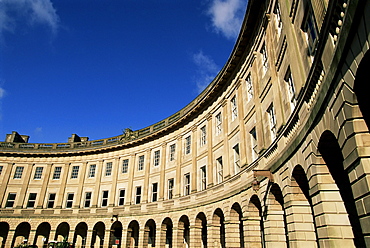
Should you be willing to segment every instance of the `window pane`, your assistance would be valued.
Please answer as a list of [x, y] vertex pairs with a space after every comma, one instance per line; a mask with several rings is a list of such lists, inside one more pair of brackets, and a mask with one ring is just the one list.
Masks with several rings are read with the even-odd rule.
[[62, 167], [55, 167], [53, 177], [53, 179], [60, 179], [60, 178]]
[[19, 166], [15, 168], [17, 169], [16, 170], [14, 175], [14, 179], [21, 179], [24, 168], [24, 167]]
[[79, 166], [74, 166], [72, 167], [72, 171], [71, 178], [73, 179], [78, 178]]
[[43, 167], [36, 167], [35, 174], [34, 175], [34, 179], [41, 179], [42, 174], [43, 170]]

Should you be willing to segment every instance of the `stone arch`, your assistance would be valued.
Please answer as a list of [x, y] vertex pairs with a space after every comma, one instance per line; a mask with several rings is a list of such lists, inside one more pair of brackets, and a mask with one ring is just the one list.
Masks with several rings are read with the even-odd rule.
[[14, 234], [13, 240], [11, 246], [12, 247], [16, 246], [25, 242], [28, 242], [28, 240], [31, 228], [30, 224], [27, 222], [21, 222], [16, 228]]
[[[299, 247], [300, 246], [318, 247], [318, 236], [316, 230], [316, 226], [315, 219], [313, 214], [313, 210], [312, 199], [310, 195], [309, 190], [310, 190], [308, 180], [305, 171], [301, 165], [296, 165], [293, 169], [290, 182], [290, 197], [287, 197], [287, 201], [285, 204], [286, 213], [287, 225], [289, 232], [289, 241], [293, 243]], [[303, 240], [302, 237], [306, 237]]]
[[74, 236], [73, 239], [73, 243], [75, 248], [81, 248], [85, 247], [86, 243], [87, 232], [88, 228], [87, 224], [84, 222], [79, 222], [75, 228]]
[[226, 247], [225, 236], [225, 220], [223, 211], [219, 208], [217, 208], [214, 212], [212, 217], [212, 221], [208, 231], [209, 235], [210, 247], [220, 247], [224, 248]]
[[280, 247], [289, 247], [288, 234], [286, 222], [286, 216], [284, 206], [284, 198], [281, 189], [277, 183], [270, 183], [266, 198], [264, 216], [264, 231], [265, 243], [267, 248], [279, 246]]
[[127, 238], [126, 247], [133, 248], [137, 248], [139, 244], [139, 223], [135, 220], [134, 220], [129, 223], [127, 231]]
[[239, 247], [244, 248], [244, 239], [243, 220], [243, 216], [242, 209], [239, 203], [237, 203], [237, 202], [233, 204], [231, 208], [225, 224], [225, 232], [226, 246], [229, 247]]
[[33, 244], [38, 246], [39, 247], [44, 247], [42, 246], [48, 243], [46, 242], [48, 242], [51, 229], [51, 225], [47, 222], [42, 222], [44, 223], [39, 224], [37, 228]]
[[178, 225], [178, 234], [177, 241], [178, 247], [190, 247], [190, 222], [188, 216], [184, 215], [182, 215], [179, 220]]
[[0, 247], [3, 248], [5, 247], [5, 245], [9, 231], [10, 227], [8, 223], [6, 222], [0, 222]]
[[173, 224], [172, 220], [168, 217], [166, 217], [162, 222], [161, 227], [160, 236], [160, 243], [159, 247], [165, 247], [172, 248], [173, 232]]
[[105, 228], [105, 224], [102, 222], [98, 222], [94, 225], [91, 241], [91, 248], [98, 248], [103, 246], [104, 242]]
[[59, 224], [56, 230], [55, 237], [54, 239], [57, 241], [59, 241], [68, 240], [68, 239], [70, 228], [69, 224], [67, 222], [63, 222]]
[[[331, 131], [327, 130], [322, 133], [318, 145], [318, 149], [328, 169], [331, 176], [339, 190], [340, 197], [339, 201], [344, 204], [345, 209], [351, 226], [354, 238], [354, 242], [356, 247], [366, 247], [363, 234], [359, 218], [356, 207], [351, 185], [348, 173], [345, 169], [343, 164], [344, 160], [342, 152], [338, 142], [334, 134]], [[343, 216], [344, 220], [347, 217]]]
[[156, 224], [154, 220], [153, 219], [149, 219], [146, 223], [144, 229], [144, 247], [155, 247], [156, 245]]
[[354, 84], [354, 91], [356, 95], [359, 106], [368, 129], [370, 129], [370, 107], [368, 99], [368, 87], [370, 75], [370, 50], [368, 50], [365, 54], [360, 63], [357, 70], [355, 79]]
[[248, 247], [248, 246], [252, 247], [259, 248], [263, 247], [264, 233], [264, 225], [262, 217], [262, 208], [260, 200], [256, 194], [254, 194], [250, 199], [247, 211], [248, 215], [245, 222], [244, 221], [245, 237], [245, 246]]
[[116, 222], [112, 223], [110, 231], [109, 243], [108, 247], [112, 247], [114, 245], [118, 248], [122, 247], [121, 246], [122, 236], [122, 229], [123, 231], [122, 223], [119, 221], [114, 221]]
[[206, 248], [207, 246], [207, 238], [208, 240], [207, 231], [207, 220], [206, 216], [203, 212], [199, 212], [201, 213], [198, 213], [195, 220], [194, 233], [194, 239], [191, 239], [195, 241], [194, 245], [192, 242], [192, 246], [199, 248], [202, 247]]

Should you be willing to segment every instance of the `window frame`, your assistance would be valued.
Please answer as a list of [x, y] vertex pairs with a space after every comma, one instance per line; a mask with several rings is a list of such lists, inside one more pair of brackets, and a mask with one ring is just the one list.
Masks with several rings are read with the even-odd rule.
[[89, 192], [85, 192], [84, 204], [84, 208], [89, 208], [91, 207], [92, 193], [93, 192], [87, 191]]
[[124, 159], [122, 162], [122, 173], [124, 174], [128, 173], [129, 159]]
[[107, 177], [112, 175], [113, 163], [114, 162], [108, 162], [106, 163], [105, 172], [105, 176]]
[[237, 98], [235, 94], [231, 99], [230, 101], [231, 105], [231, 116], [232, 121], [236, 120], [238, 116], [237, 100]]
[[29, 195], [27, 203], [26, 208], [34, 208], [36, 203], [37, 193], [32, 193], [34, 192], [30, 193], [29, 194]]
[[170, 148], [170, 154], [169, 161], [174, 161], [175, 159], [176, 148], [176, 144], [171, 144], [169, 148]]
[[155, 152], [154, 150], [154, 166], [157, 167], [160, 165], [160, 150], [156, 150]]
[[14, 206], [17, 194], [18, 193], [10, 192], [8, 194], [7, 200], [5, 206], [5, 208], [13, 208]]
[[278, 31], [278, 35], [280, 38], [281, 34], [283, 28], [283, 24], [281, 15], [281, 11], [279, 1], [277, 0], [275, 4], [273, 14], [274, 12], [275, 18], [275, 24]]
[[254, 96], [253, 87], [253, 83], [251, 73], [249, 73], [248, 76], [247, 75], [245, 82], [246, 80], [247, 96], [247, 100], [250, 101], [252, 100]]
[[54, 166], [53, 178], [51, 179], [56, 180], [60, 179], [62, 170], [62, 167], [60, 166], [56, 166], [55, 168]]
[[46, 208], [54, 208], [54, 206], [56, 198], [56, 193], [49, 193], [48, 198], [47, 204]]
[[200, 180], [201, 184], [201, 190], [206, 190], [207, 188], [207, 172], [206, 165], [200, 167], [201, 176]]
[[200, 145], [201, 147], [206, 145], [207, 141], [207, 136], [206, 125], [205, 125], [201, 127], [200, 130], [201, 133], [200, 138]]
[[168, 185], [167, 190], [168, 188], [168, 199], [173, 199], [174, 182], [174, 178], [170, 178], [169, 180], [168, 178]]
[[269, 68], [268, 56], [267, 52], [267, 48], [265, 43], [263, 43], [263, 44], [260, 51], [261, 55], [261, 59], [262, 65], [263, 74], [264, 76], [267, 72]]
[[79, 170], [79, 166], [73, 166], [72, 168], [71, 175], [71, 179], [76, 179], [78, 178]]
[[250, 130], [249, 134], [250, 132], [251, 145], [252, 157], [252, 161], [255, 161], [258, 157], [257, 144], [258, 146], [257, 140], [257, 136], [256, 127], [254, 127]]
[[220, 157], [216, 159], [216, 164], [217, 182], [218, 184], [223, 182], [223, 163], [222, 156], [220, 156]]
[[65, 208], [68, 208], [69, 209], [73, 207], [74, 193], [67, 193], [66, 202]]
[[215, 122], [216, 136], [220, 135], [222, 132], [222, 114], [220, 111], [217, 115], [216, 113], [215, 120]]
[[190, 179], [190, 173], [186, 173], [185, 175], [184, 173], [184, 196], [190, 195], [191, 190]]
[[188, 135], [185, 139], [185, 154], [190, 154], [191, 152], [191, 135]]
[[102, 191], [101, 202], [101, 207], [108, 207], [109, 194], [109, 190], [104, 190]]
[[32, 179], [36, 180], [40, 180], [42, 178], [43, 168], [45, 167], [36, 167], [35, 169], [34, 178]]
[[145, 159], [144, 155], [140, 155], [138, 158], [138, 171], [140, 171], [144, 170], [144, 163]]
[[238, 143], [233, 146], [234, 156], [234, 174], [238, 174], [241, 170], [240, 159], [240, 150], [239, 143]]
[[[118, 196], [118, 206], [123, 206], [125, 202], [125, 189], [119, 189]], [[123, 195], [122, 197], [122, 193], [123, 191]]]
[[314, 14], [314, 12], [310, 3], [307, 3], [308, 6], [303, 19], [302, 22], [301, 29], [304, 33], [305, 35], [308, 48], [308, 55], [313, 56], [315, 55], [317, 45], [319, 37], [319, 31]]
[[21, 179], [23, 174], [24, 168], [24, 166], [17, 166], [14, 173], [13, 179]]
[[158, 201], [158, 183], [156, 182], [154, 183], [152, 183], [152, 202], [154, 202]]
[[88, 177], [90, 178], [94, 178], [96, 173], [96, 164], [91, 164], [89, 167], [89, 172]]
[[135, 189], [135, 204], [139, 204], [141, 203], [142, 187], [140, 186], [136, 186]]
[[286, 82], [287, 86], [288, 97], [291, 109], [292, 112], [295, 108], [297, 103], [296, 95], [296, 92], [293, 78], [290, 67], [289, 66], [284, 77], [284, 81]]
[[276, 139], [277, 134], [276, 127], [277, 126], [276, 115], [273, 104], [272, 104], [268, 107], [267, 111], [269, 119], [270, 130], [270, 134], [271, 138], [272, 141]]

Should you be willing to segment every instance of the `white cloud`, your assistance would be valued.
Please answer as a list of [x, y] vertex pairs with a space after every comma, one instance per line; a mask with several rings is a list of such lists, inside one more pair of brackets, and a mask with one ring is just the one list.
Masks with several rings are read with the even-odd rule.
[[209, 9], [208, 13], [211, 17], [212, 21], [212, 25], [216, 32], [223, 34], [226, 38], [231, 39], [235, 39], [240, 31], [241, 24], [243, 20], [245, 7], [246, 7], [247, 0], [213, 0]]
[[47, 25], [51, 30], [54, 35], [57, 32], [59, 23], [59, 18], [53, 5], [51, 0], [0, 0], [0, 34], [6, 31], [10, 32], [14, 32], [16, 25], [19, 20], [26, 20], [27, 24], [30, 25], [40, 24]]
[[2, 99], [5, 95], [6, 91], [2, 88], [0, 86], [0, 99]]
[[42, 133], [42, 127], [37, 127], [34, 131], [35, 134], [39, 134]]
[[219, 69], [215, 62], [208, 56], [204, 55], [202, 51], [199, 51], [199, 52], [193, 55], [193, 62], [197, 65], [198, 69], [195, 81], [197, 86], [197, 92], [198, 94], [207, 87], [207, 86], [214, 78], [217, 74]]

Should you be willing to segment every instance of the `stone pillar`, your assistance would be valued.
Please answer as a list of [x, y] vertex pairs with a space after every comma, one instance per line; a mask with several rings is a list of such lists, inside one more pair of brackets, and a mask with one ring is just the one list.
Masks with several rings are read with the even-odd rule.
[[264, 223], [265, 240], [266, 248], [287, 248], [286, 237], [285, 238], [284, 217], [284, 212], [281, 208], [281, 206], [277, 204], [273, 204], [268, 206], [268, 210], [266, 219]]
[[221, 247], [221, 234], [220, 230], [221, 224], [219, 223], [213, 223], [209, 225], [207, 225], [207, 238], [208, 246], [206, 247], [217, 247], [215, 248]]
[[73, 203], [73, 207], [76, 208], [80, 208], [81, 201], [82, 195], [82, 191], [85, 184], [84, 184], [86, 176], [85, 178], [87, 163], [88, 162], [84, 162], [81, 167], [81, 168], [78, 180], [79, 180], [79, 183], [77, 191], [75, 194], [75, 198]]
[[142, 199], [141, 203], [145, 203], [149, 202], [150, 197], [148, 195], [150, 191], [149, 179], [150, 169], [151, 151], [151, 149], [148, 149], [146, 152], [144, 164], [144, 172], [145, 170], [144, 179], [144, 184], [142, 187]]
[[[180, 134], [177, 138], [176, 147], [177, 145], [176, 152], [176, 164], [177, 172], [179, 175], [179, 177], [177, 183], [181, 182], [181, 176], [183, 176], [181, 172], [182, 158], [182, 137]], [[191, 186], [190, 192], [192, 192], [192, 181], [196, 179], [192, 177], [192, 174], [190, 177], [190, 188]], [[180, 189], [180, 187], [175, 187], [178, 188]], [[181, 194], [180, 192], [179, 197]], [[181, 185], [180, 183], [179, 185]], [[181, 193], [181, 190], [180, 191]]]
[[[224, 151], [222, 159], [223, 161], [223, 180], [228, 178], [229, 176], [230, 178], [230, 172], [229, 153], [229, 143], [228, 134], [229, 124], [229, 120], [228, 118], [230, 117], [229, 112], [228, 103], [227, 99], [222, 102], [223, 111], [222, 112], [222, 126], [224, 139], [223, 140], [223, 145]], [[214, 164], [214, 161], [212, 161], [212, 164]], [[216, 169], [216, 174], [217, 172], [217, 167]]]
[[97, 208], [98, 204], [98, 200], [100, 189], [101, 179], [103, 167], [103, 160], [99, 160], [98, 162], [97, 160], [97, 167], [96, 178], [93, 195], [92, 194], [91, 207], [93, 208]]
[[172, 244], [172, 248], [183, 248], [183, 246], [182, 246], [184, 242], [183, 241], [183, 234], [182, 236], [183, 229], [182, 229], [178, 227], [173, 227], [173, 233]]
[[[138, 247], [145, 247], [145, 248], [148, 247], [148, 231], [147, 234], [145, 228], [140, 228], [139, 233]], [[144, 242], [147, 245], [145, 246], [144, 246]]]
[[[239, 154], [240, 158], [239, 164], [240, 163], [241, 170], [243, 166], [247, 164], [247, 148], [246, 141], [247, 139], [245, 130], [244, 119], [244, 113], [243, 94], [243, 87], [239, 87], [238, 88], [238, 96], [237, 100], [238, 108], [238, 118], [239, 122], [240, 138], [239, 148], [240, 156]], [[239, 86], [241, 82], [239, 80]]]
[[30, 230], [30, 232], [28, 238], [28, 244], [36, 244], [36, 235], [35, 237], [36, 233], [36, 230]]
[[16, 245], [18, 244], [13, 244], [13, 240], [15, 237], [14, 238], [15, 232], [15, 230], [10, 229], [8, 233], [7, 238], [5, 244], [5, 248], [12, 248]]
[[[8, 163], [5, 170], [3, 172], [3, 180], [1, 180], [0, 185], [0, 199], [7, 199], [8, 197], [8, 195], [5, 195], [5, 194], [9, 180], [11, 173], [13, 165], [12, 163]], [[4, 202], [3, 203], [4, 205]]]
[[[158, 248], [165, 247], [165, 229], [164, 231], [162, 225], [159, 225], [156, 229], [156, 238], [155, 242], [156, 246], [154, 247], [160, 247]], [[164, 237], [163, 235], [164, 233]]]
[[56, 240], [55, 234], [56, 236], [56, 230], [54, 229], [55, 230], [51, 229], [49, 234], [48, 241], [52, 241]]
[[[61, 174], [60, 185], [60, 189], [56, 197], [56, 208], [62, 208], [63, 206], [63, 202], [65, 191], [65, 190], [67, 183], [67, 179], [69, 171], [70, 163], [63, 165], [65, 166], [60, 165], [62, 168]], [[59, 167], [59, 165], [55, 165], [54, 170], [55, 168], [55, 167]]]
[[104, 248], [108, 248], [111, 241], [111, 232], [110, 228], [108, 229], [106, 229], [105, 232], [103, 246]]
[[[197, 143], [198, 139], [197, 134], [197, 126], [195, 125], [190, 129], [192, 130], [191, 141], [191, 154], [192, 158], [191, 173], [191, 178], [196, 179], [197, 177]], [[191, 180], [191, 189], [193, 192], [197, 192], [197, 180]]]
[[117, 202], [116, 198], [117, 196], [117, 182], [119, 171], [119, 158], [114, 158], [112, 166], [112, 183], [110, 193], [109, 202], [108, 206], [112, 207], [116, 205], [118, 205]]
[[28, 187], [30, 178], [32, 173], [33, 165], [34, 164], [29, 164], [24, 166], [25, 168], [24, 172], [23, 170], [22, 178], [20, 179], [22, 183], [20, 187], [21, 187], [20, 191], [19, 196], [17, 195], [15, 204], [15, 208], [23, 208], [23, 204], [27, 204], [27, 200], [28, 198], [26, 194]]
[[[136, 202], [134, 201], [132, 196], [133, 192], [133, 180], [129, 180], [128, 185], [127, 192], [126, 192], [128, 201], [125, 198], [125, 205], [131, 205], [132, 202]], [[135, 154], [131, 154], [129, 161], [128, 171], [129, 173], [129, 178], [133, 179], [134, 178], [135, 170], [135, 160], [136, 156]]]
[[121, 246], [121, 248], [126, 248], [127, 246], [128, 235], [128, 231], [127, 228], [123, 228], [122, 231]]
[[[181, 181], [182, 176], [181, 165], [180, 163], [176, 163], [176, 170], [175, 185], [173, 192], [174, 190], [174, 197], [179, 197], [184, 193], [180, 193], [182, 192]], [[191, 176], [190, 178], [191, 182], [193, 179]]]
[[192, 225], [194, 226], [190, 226], [190, 243], [189, 247], [196, 248], [202, 248], [202, 226], [196, 225]]
[[328, 170], [328, 168], [321, 158], [317, 158], [316, 164], [312, 166], [312, 169], [307, 172], [307, 178], [309, 178], [310, 194], [312, 197], [312, 207], [313, 209], [319, 243], [319, 247], [324, 247], [328, 246], [335, 247], [355, 247], [353, 237], [354, 239], [352, 228], [349, 220], [348, 215], [338, 188]]
[[87, 234], [85, 238], [85, 248], [90, 248], [91, 246], [92, 237], [93, 233], [93, 230], [87, 230]]
[[207, 166], [208, 174], [207, 173], [208, 181], [208, 187], [212, 187], [214, 184], [213, 173], [214, 175], [213, 168], [214, 161], [213, 156], [213, 150], [212, 148], [213, 144], [212, 139], [213, 135], [212, 120], [212, 116], [210, 113], [207, 117], [206, 115], [207, 123], [207, 134], [206, 132], [207, 138], [206, 136], [207, 144], [207, 152], [208, 152], [207, 156], [208, 164], [210, 166]]
[[226, 247], [229, 248], [239, 248], [240, 246], [240, 238], [241, 240], [240, 233], [239, 222], [238, 222], [234, 220], [230, 220], [230, 221], [225, 222], [225, 239]]
[[310, 247], [314, 248], [317, 247], [317, 243], [316, 239], [315, 228], [313, 221], [313, 217], [310, 206], [307, 200], [291, 200], [285, 204], [287, 216], [286, 215], [288, 231], [290, 248]]
[[161, 152], [160, 170], [160, 174], [159, 191], [159, 195], [158, 200], [161, 201], [168, 198], [169, 197], [165, 195], [166, 190], [166, 178], [165, 174], [166, 160], [166, 151], [167, 143], [164, 143], [160, 146], [162, 147]]
[[49, 198], [45, 197], [46, 195], [47, 188], [51, 177], [50, 176], [52, 165], [53, 164], [47, 164], [45, 168], [45, 173], [42, 178], [43, 179], [43, 183], [41, 187], [40, 193], [36, 204], [35, 205], [36, 208], [43, 208], [44, 204], [44, 201], [48, 201], [46, 200]]
[[256, 215], [251, 215], [249, 216], [243, 220], [244, 232], [244, 239], [245, 237], [244, 244], [245, 248], [262, 248], [262, 237], [263, 233], [261, 231], [261, 217]]
[[[352, 173], [350, 173], [351, 186], [354, 198], [355, 198], [356, 207], [358, 215], [360, 215], [359, 219], [366, 244], [370, 247], [370, 218], [369, 220], [370, 209], [366, 206], [369, 206], [367, 202], [368, 197], [369, 187], [368, 182], [370, 182], [370, 158], [366, 158], [362, 157]], [[365, 136], [360, 138], [365, 139]], [[357, 180], [356, 183], [352, 181]], [[368, 185], [366, 188], [364, 185]], [[364, 147], [363, 149], [368, 149]]]

